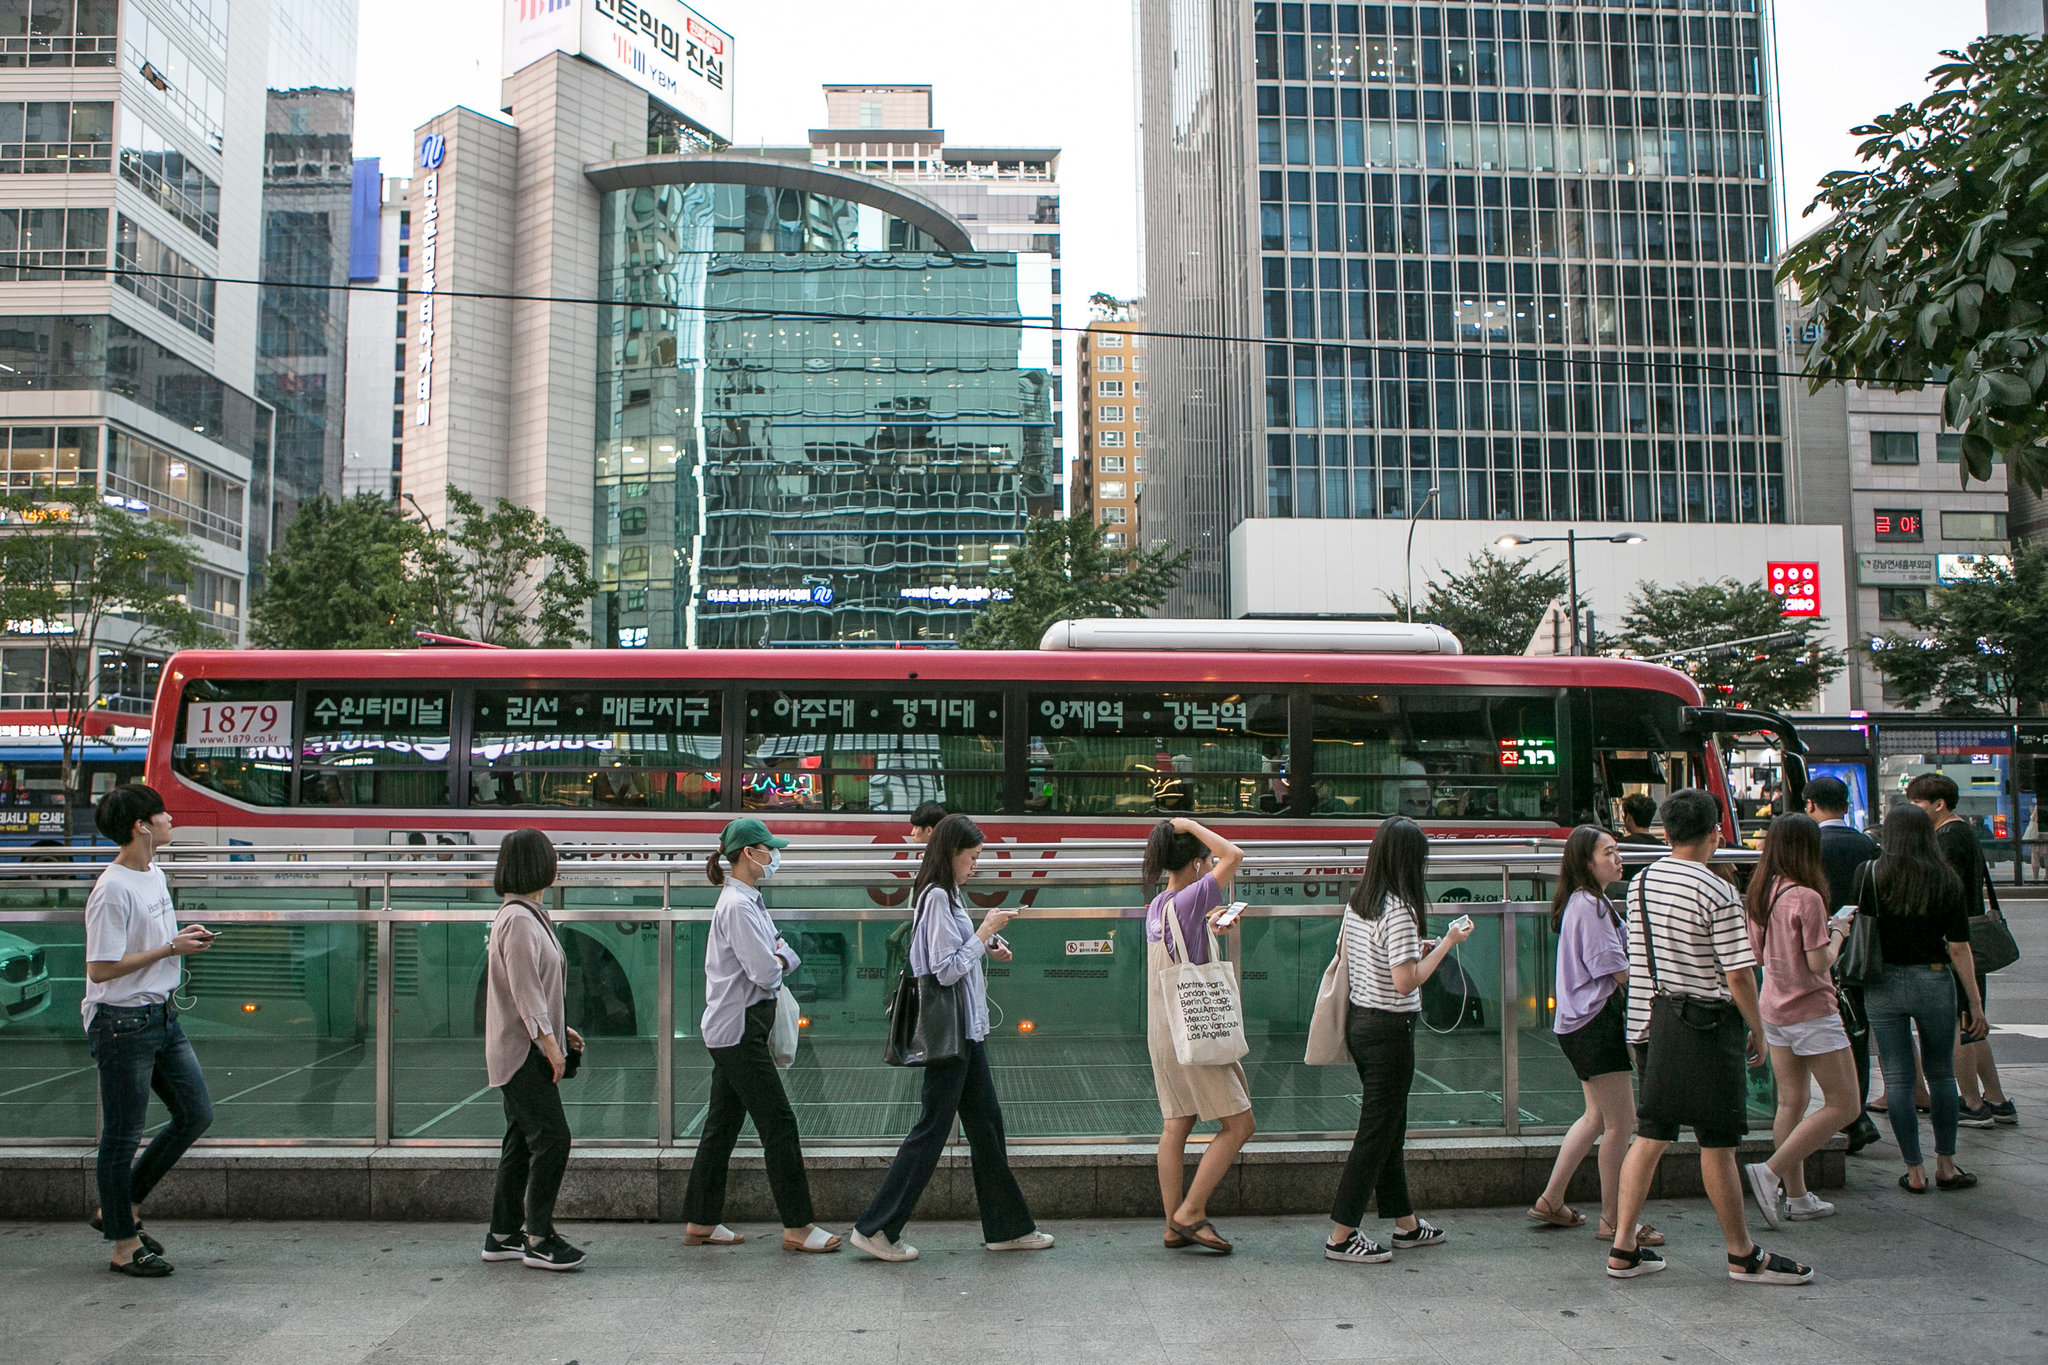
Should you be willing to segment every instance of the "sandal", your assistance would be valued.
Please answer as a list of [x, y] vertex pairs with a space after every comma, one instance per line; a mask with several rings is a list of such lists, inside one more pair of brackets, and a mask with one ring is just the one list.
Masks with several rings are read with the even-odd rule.
[[1617, 1246], [1610, 1246], [1610, 1259], [1625, 1262], [1624, 1266], [1619, 1267], [1609, 1264], [1605, 1269], [1609, 1277], [1620, 1279], [1632, 1278], [1661, 1271], [1666, 1268], [1666, 1263], [1658, 1253], [1645, 1247], [1639, 1247], [1632, 1251], [1625, 1251]]
[[[1650, 1225], [1640, 1222], [1637, 1226], [1637, 1241], [1639, 1246], [1657, 1247], [1665, 1245], [1666, 1241], [1665, 1235]], [[1599, 1239], [1611, 1243], [1615, 1236], [1614, 1231], [1601, 1223], [1597, 1233]]]
[[1937, 1177], [1934, 1183], [1941, 1191], [1953, 1191], [1973, 1188], [1978, 1182], [1978, 1178], [1973, 1174], [1958, 1167], [1954, 1176], [1947, 1178]]
[[[136, 1235], [145, 1251], [157, 1256], [161, 1256], [165, 1253], [163, 1245], [145, 1232], [141, 1220], [136, 1220], [135, 1225]], [[97, 1212], [88, 1222], [95, 1232], [104, 1232], [103, 1219]]]
[[138, 1278], [160, 1278], [172, 1274], [174, 1267], [160, 1256], [146, 1249], [137, 1251], [128, 1263], [108, 1263], [110, 1272]]
[[1728, 1255], [1730, 1279], [1743, 1283], [1773, 1285], [1796, 1285], [1810, 1282], [1814, 1272], [1810, 1267], [1795, 1262], [1788, 1258], [1755, 1245], [1747, 1256]]
[[1929, 1192], [1929, 1184], [1923, 1183], [1917, 1186], [1911, 1183], [1911, 1173], [1901, 1174], [1898, 1183], [1900, 1188], [1912, 1194], [1923, 1195]]
[[723, 1224], [719, 1224], [708, 1234], [696, 1234], [685, 1231], [682, 1241], [687, 1246], [713, 1245], [718, 1246], [737, 1245], [745, 1241], [745, 1236], [732, 1231]]
[[1530, 1220], [1551, 1226], [1563, 1228], [1572, 1228], [1580, 1226], [1586, 1221], [1584, 1215], [1572, 1209], [1567, 1205], [1559, 1205], [1555, 1210], [1546, 1210], [1540, 1197], [1524, 1215]]
[[1169, 1224], [1169, 1230], [1163, 1235], [1163, 1247], [1167, 1249], [1183, 1249], [1194, 1244], [1190, 1239], [1171, 1229], [1173, 1225]]
[[1173, 1231], [1189, 1243], [1220, 1255], [1229, 1255], [1234, 1249], [1233, 1245], [1219, 1234], [1209, 1219], [1205, 1218], [1190, 1226], [1173, 1223]]
[[808, 1233], [801, 1239], [792, 1239], [789, 1230], [785, 1230], [782, 1241], [783, 1248], [788, 1251], [816, 1254], [828, 1254], [839, 1250], [842, 1242], [841, 1237], [813, 1224]]

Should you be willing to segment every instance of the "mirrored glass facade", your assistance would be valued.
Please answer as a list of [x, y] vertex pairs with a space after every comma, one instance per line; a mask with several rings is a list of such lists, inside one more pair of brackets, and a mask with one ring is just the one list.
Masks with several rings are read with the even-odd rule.
[[753, 647], [783, 643], [924, 641], [956, 638], [990, 598], [986, 575], [1019, 541], [1028, 511], [1051, 508], [1055, 494], [1049, 336], [1015, 324], [1049, 317], [1049, 289], [1007, 253], [946, 254], [913, 225], [870, 205], [807, 190], [749, 185], [674, 184], [610, 191], [603, 197], [599, 337], [593, 563], [603, 587], [593, 625], [599, 646]]

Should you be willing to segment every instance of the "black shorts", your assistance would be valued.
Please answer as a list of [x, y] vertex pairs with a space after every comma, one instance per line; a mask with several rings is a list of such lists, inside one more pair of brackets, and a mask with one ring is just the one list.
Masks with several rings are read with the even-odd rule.
[[[1735, 1148], [1747, 1131], [1747, 1099], [1746, 1026], [1734, 1006], [1696, 1000], [1683, 1003], [1686, 1018], [1709, 1026], [1702, 1029], [1680, 1027], [1676, 1013], [1661, 1023], [1654, 1015], [1649, 1041], [1636, 1052], [1642, 1077], [1637, 1112], [1637, 1134], [1645, 1139], [1668, 1142], [1677, 1140], [1681, 1127], [1691, 1127], [1702, 1148]], [[1680, 1001], [1660, 1002], [1666, 1011], [1680, 1008]]]
[[1558, 1035], [1558, 1044], [1580, 1082], [1587, 1082], [1601, 1075], [1631, 1071], [1631, 1056], [1626, 1040], [1626, 991], [1617, 989], [1593, 1018], [1571, 1033]]

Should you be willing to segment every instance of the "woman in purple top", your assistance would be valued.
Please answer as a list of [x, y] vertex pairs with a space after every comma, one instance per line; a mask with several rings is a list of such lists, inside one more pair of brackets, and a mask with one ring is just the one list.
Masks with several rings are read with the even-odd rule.
[[[1622, 1164], [1633, 1132], [1635, 1107], [1625, 1026], [1628, 955], [1624, 928], [1604, 890], [1624, 878], [1624, 869], [1615, 837], [1594, 826], [1581, 825], [1566, 840], [1552, 903], [1551, 926], [1558, 935], [1553, 1029], [1583, 1088], [1586, 1108], [1566, 1134], [1545, 1190], [1528, 1212], [1530, 1219], [1557, 1227], [1581, 1227], [1585, 1218], [1564, 1203], [1567, 1186], [1602, 1133], [1598, 1160], [1602, 1209], [1599, 1236], [1612, 1240]], [[1645, 1225], [1638, 1228], [1639, 1245], [1662, 1245], [1663, 1236]]]
[[[1164, 1123], [1158, 1146], [1158, 1173], [1167, 1225], [1163, 1244], [1170, 1249], [1196, 1246], [1224, 1255], [1233, 1249], [1206, 1217], [1206, 1202], [1255, 1128], [1241, 1064], [1187, 1066], [1178, 1060], [1165, 1016], [1160, 974], [1175, 960], [1164, 916], [1174, 913], [1190, 963], [1208, 963], [1211, 925], [1225, 907], [1226, 891], [1244, 855], [1237, 847], [1190, 819], [1177, 818], [1155, 827], [1146, 841], [1143, 882], [1150, 887], [1166, 876], [1166, 887], [1149, 904], [1146, 919], [1149, 1051]], [[1186, 1143], [1197, 1120], [1221, 1122], [1221, 1130], [1210, 1142], [1183, 1197]]]

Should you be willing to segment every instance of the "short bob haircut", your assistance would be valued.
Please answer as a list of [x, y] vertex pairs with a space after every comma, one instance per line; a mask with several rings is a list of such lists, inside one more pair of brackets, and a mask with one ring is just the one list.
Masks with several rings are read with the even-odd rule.
[[547, 888], [555, 881], [558, 862], [555, 849], [545, 833], [531, 827], [525, 827], [508, 834], [499, 846], [492, 888], [499, 895], [531, 896]]
[[149, 821], [166, 809], [164, 801], [154, 789], [141, 783], [129, 783], [117, 786], [105, 793], [96, 803], [94, 813], [95, 825], [102, 835], [117, 845], [125, 846], [133, 840], [136, 823]]

